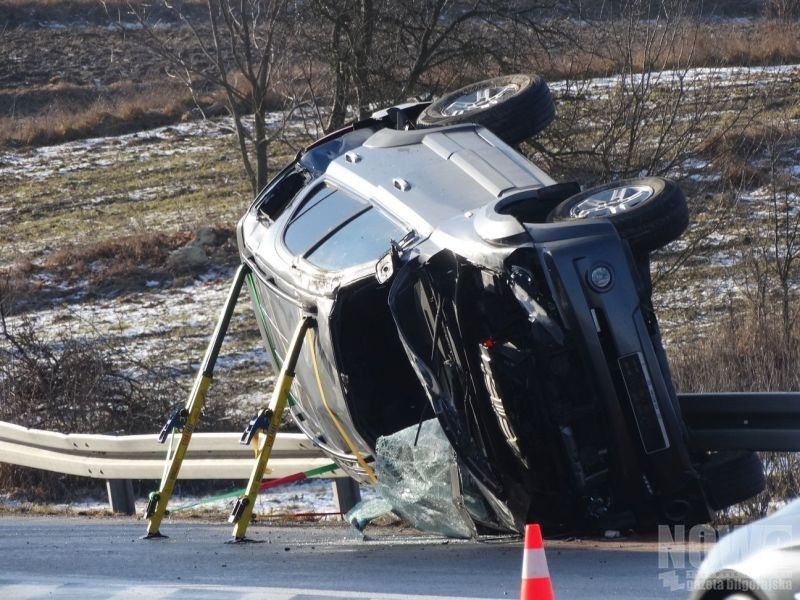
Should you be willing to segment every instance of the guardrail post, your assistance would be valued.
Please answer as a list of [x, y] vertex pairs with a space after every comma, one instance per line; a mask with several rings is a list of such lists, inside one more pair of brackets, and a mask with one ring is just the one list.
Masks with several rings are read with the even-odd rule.
[[135, 502], [133, 488], [131, 480], [114, 479], [108, 479], [106, 484], [110, 507], [112, 512], [122, 514], [131, 515], [135, 515]]
[[357, 504], [361, 501], [360, 487], [357, 481], [349, 477], [340, 477], [333, 480], [334, 501], [338, 511], [344, 515]]

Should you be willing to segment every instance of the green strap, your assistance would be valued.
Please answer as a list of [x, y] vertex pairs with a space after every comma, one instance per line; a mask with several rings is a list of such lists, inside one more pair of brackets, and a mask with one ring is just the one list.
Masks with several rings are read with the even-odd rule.
[[[244, 487], [236, 490], [213, 496], [210, 496], [192, 503], [186, 504], [170, 509], [170, 513], [174, 513], [198, 506], [215, 502], [221, 500], [238, 497], [246, 491]], [[333, 463], [309, 470], [302, 473], [306, 478], [308, 478], [327, 473], [335, 470], [339, 468], [337, 464]]]
[[305, 477], [311, 477], [329, 472], [335, 470], [339, 468], [337, 464], [334, 463], [320, 467], [304, 472]]
[[[246, 275], [246, 281], [254, 304], [256, 315], [267, 338], [268, 349], [272, 358], [274, 368], [276, 373], [280, 370], [283, 362], [277, 351], [276, 346], [271, 336], [267, 322], [265, 310], [263, 306], [259, 292], [255, 284], [252, 272]], [[290, 391], [288, 395], [288, 405], [292, 408], [296, 403]]]

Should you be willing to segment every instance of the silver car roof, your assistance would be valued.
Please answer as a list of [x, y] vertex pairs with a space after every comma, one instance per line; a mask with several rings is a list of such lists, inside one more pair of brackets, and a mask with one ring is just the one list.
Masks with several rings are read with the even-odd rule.
[[549, 176], [486, 129], [477, 125], [467, 124], [447, 127], [405, 131], [382, 129], [370, 136], [363, 145], [333, 160], [326, 170], [328, 177], [373, 200], [426, 236], [446, 222], [504, 198], [555, 183]]

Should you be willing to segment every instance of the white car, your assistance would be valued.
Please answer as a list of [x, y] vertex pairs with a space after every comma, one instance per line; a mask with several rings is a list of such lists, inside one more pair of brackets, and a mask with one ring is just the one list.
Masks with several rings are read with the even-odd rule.
[[703, 562], [694, 581], [692, 600], [800, 600], [800, 498], [772, 515], [735, 530], [721, 539]]

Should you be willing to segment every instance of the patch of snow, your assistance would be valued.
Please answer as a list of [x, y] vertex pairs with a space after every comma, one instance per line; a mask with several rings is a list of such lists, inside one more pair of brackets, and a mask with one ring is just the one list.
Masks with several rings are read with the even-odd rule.
[[[320, 513], [334, 513], [338, 510], [335, 504], [332, 479], [322, 478], [312, 478], [303, 481], [286, 484], [263, 492], [258, 495], [254, 509], [254, 514], [263, 516]], [[87, 497], [73, 502], [48, 505], [54, 510], [75, 513], [109, 511], [109, 505], [106, 499]], [[204, 496], [174, 494], [168, 504], [171, 509], [201, 502], [215, 495], [220, 495], [225, 492], [214, 492]], [[193, 510], [228, 513], [232, 508], [237, 498], [226, 498], [192, 507]], [[10, 499], [7, 494], [0, 494], [0, 505], [12, 508], [22, 508], [30, 503]], [[363, 485], [361, 489], [362, 499], [370, 499], [377, 497], [377, 493], [372, 486]], [[136, 499], [135, 505], [137, 514], [143, 514], [147, 505], [146, 498]], [[180, 515], [180, 511], [174, 514]]]
[[608, 77], [600, 77], [587, 80], [564, 80], [548, 83], [548, 87], [556, 94], [566, 94], [583, 96], [594, 100], [606, 98], [611, 90], [620, 86], [633, 87], [640, 85], [644, 79], [654, 86], [663, 87], [673, 87], [677, 85], [684, 87], [722, 88], [745, 85], [757, 87], [775, 83], [777, 79], [788, 82], [792, 82], [800, 70], [800, 65], [714, 67], [704, 67], [658, 71], [649, 73], [622, 74]]
[[705, 237], [706, 244], [711, 245], [717, 246], [728, 243], [733, 242], [737, 239], [736, 236], [729, 234], [725, 234], [717, 232], [713, 232]]
[[713, 182], [717, 182], [721, 180], [721, 176], [718, 174], [700, 175], [702, 174], [693, 174], [689, 175], [689, 179], [693, 181], [698, 183], [709, 182], [709, 183]]
[[[81, 303], [44, 309], [25, 315], [31, 324], [45, 336], [54, 339], [67, 329], [77, 339], [101, 339], [112, 337], [117, 341], [125, 344], [127, 352], [141, 360], [156, 357], [168, 367], [186, 368], [188, 359], [199, 359], [200, 356], [166, 351], [164, 338], [175, 336], [186, 338], [186, 328], [197, 330], [202, 339], [207, 339], [215, 324], [220, 309], [224, 304], [230, 284], [230, 273], [220, 273], [216, 279], [205, 281], [196, 281], [179, 288], [157, 289], [158, 281], [149, 291], [130, 294], [122, 298], [106, 298], [87, 303]], [[219, 360], [220, 366], [233, 368], [263, 364], [266, 370], [270, 360], [260, 338], [243, 339], [236, 333], [255, 322], [250, 302], [244, 301], [238, 304], [228, 340], [237, 340], [235, 351], [223, 352]], [[6, 320], [11, 331], [19, 325], [20, 317], [10, 317]]]
[[701, 170], [707, 168], [709, 164], [707, 161], [696, 158], [687, 158], [679, 165], [683, 168], [687, 170]]
[[727, 268], [732, 267], [740, 262], [740, 258], [723, 252], [719, 252], [712, 255], [708, 259], [709, 266]]

